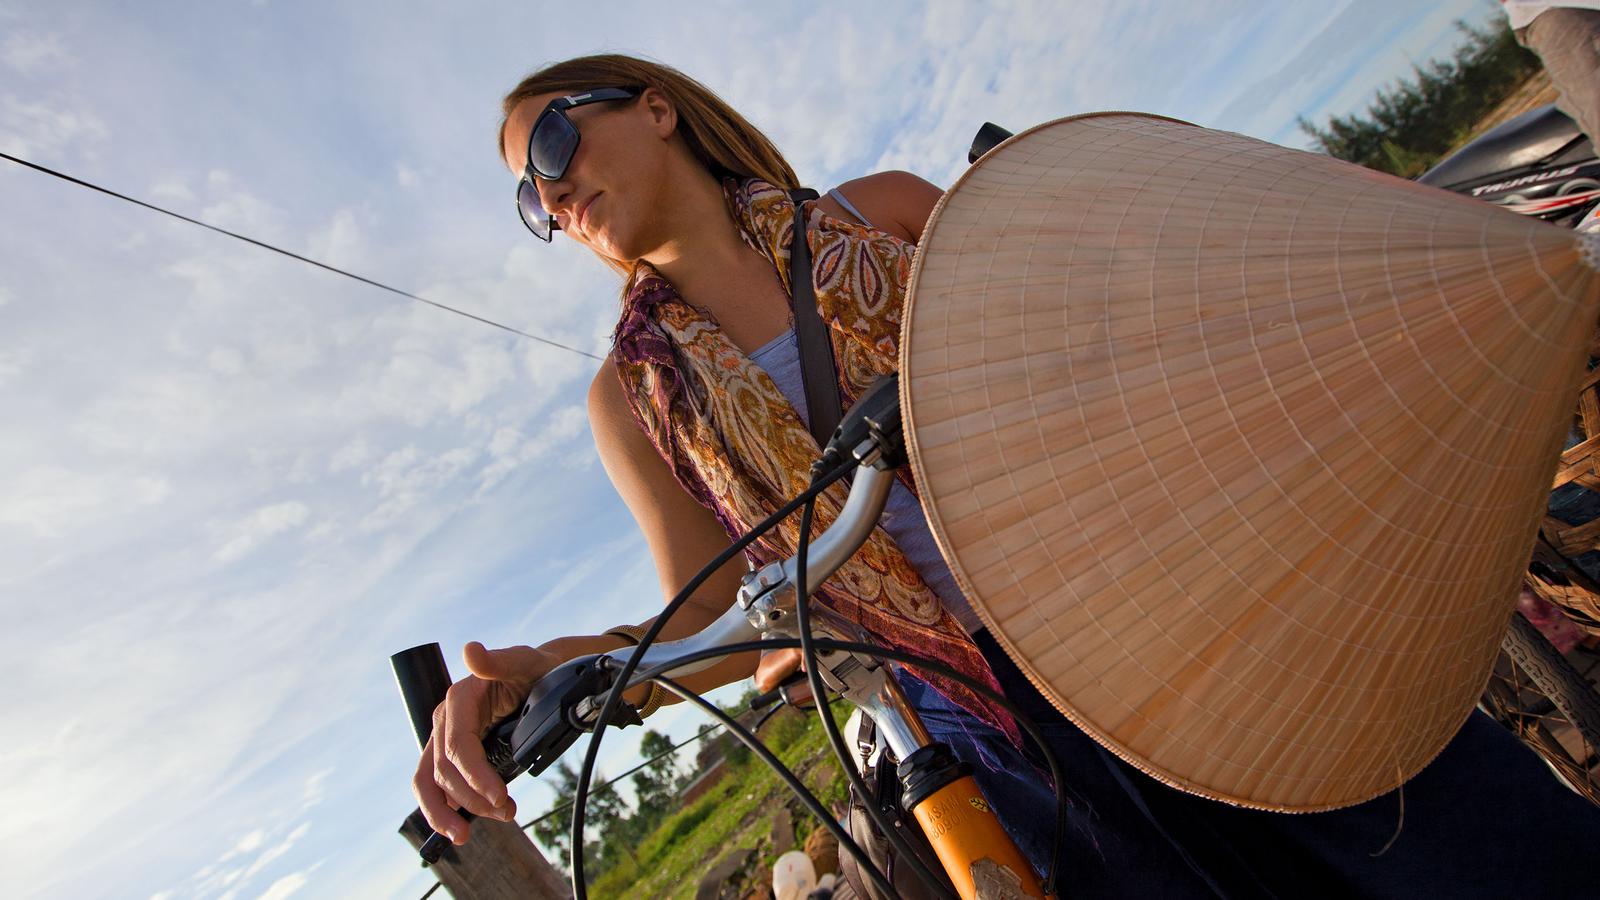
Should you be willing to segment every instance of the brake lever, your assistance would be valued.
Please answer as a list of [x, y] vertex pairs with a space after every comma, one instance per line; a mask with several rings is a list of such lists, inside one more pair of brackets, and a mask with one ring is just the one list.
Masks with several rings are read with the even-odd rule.
[[[487, 759], [505, 783], [524, 773], [536, 778], [552, 765], [577, 739], [580, 734], [592, 731], [602, 700], [615, 682], [610, 668], [603, 664], [604, 654], [576, 658], [554, 668], [533, 686], [519, 713], [494, 725], [482, 740]], [[431, 833], [418, 849], [425, 867], [437, 861], [450, 840], [437, 833]], [[614, 728], [643, 723], [634, 707], [623, 703], [614, 717]], [[463, 808], [457, 812], [469, 822], [477, 817]]]
[[[605, 654], [575, 658], [555, 668], [537, 683], [531, 691], [514, 726], [505, 737], [503, 752], [509, 763], [509, 778], [525, 772], [536, 778], [559, 758], [576, 740], [579, 734], [592, 731], [601, 703], [614, 684], [613, 671], [601, 661], [610, 659]], [[624, 702], [616, 714], [618, 727], [643, 723], [635, 709]]]

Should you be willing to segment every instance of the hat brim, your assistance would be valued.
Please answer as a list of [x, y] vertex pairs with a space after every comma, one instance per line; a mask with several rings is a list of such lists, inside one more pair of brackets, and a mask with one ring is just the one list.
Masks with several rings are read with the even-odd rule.
[[1492, 665], [1551, 483], [1599, 300], [1588, 248], [1574, 233], [1331, 159], [1157, 117], [1117, 112], [1056, 120], [1013, 137], [972, 166], [934, 209], [915, 261], [901, 341], [902, 400], [910, 455], [931, 530], [957, 581], [996, 638], [1038, 688], [1094, 739], [1168, 785], [1239, 805], [1305, 813], [1358, 803], [1397, 787], [1439, 753], [1470, 712]]

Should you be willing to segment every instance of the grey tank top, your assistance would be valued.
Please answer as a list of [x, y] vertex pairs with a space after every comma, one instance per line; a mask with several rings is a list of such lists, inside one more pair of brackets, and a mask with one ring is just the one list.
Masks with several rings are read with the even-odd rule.
[[[893, 540], [914, 568], [960, 625], [971, 635], [985, 626], [969, 605], [937, 548], [917, 499], [904, 485], [896, 481], [891, 489], [880, 525]], [[792, 325], [788, 330], [750, 355], [750, 359], [766, 371], [780, 391], [809, 426], [798, 345]], [[870, 224], [836, 191], [829, 191], [830, 195], [865, 224]]]

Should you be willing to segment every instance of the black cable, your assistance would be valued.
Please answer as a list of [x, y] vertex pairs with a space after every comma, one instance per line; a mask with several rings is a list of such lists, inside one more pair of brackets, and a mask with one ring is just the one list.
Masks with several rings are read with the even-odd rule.
[[745, 729], [734, 719], [698, 694], [686, 689], [664, 674], [652, 679], [683, 699], [696, 704], [709, 714], [721, 721], [725, 728], [765, 762], [804, 804], [838, 840], [840, 848], [854, 856], [862, 869], [885, 895], [891, 897], [896, 895], [893, 886], [839, 822], [834, 819], [830, 811], [824, 808], [811, 791], [750, 731]]
[[825, 475], [814, 479], [806, 490], [762, 521], [732, 544], [698, 572], [665, 607], [633, 649], [606, 698], [597, 717], [578, 780], [574, 799], [572, 847], [568, 850], [575, 900], [584, 900], [586, 893], [583, 885], [582, 832], [585, 804], [604, 732], [619, 709], [629, 680], [646, 651], [670, 619], [705, 581], [730, 559], [800, 506], [853, 469], [855, 461], [847, 460]]
[[[785, 705], [785, 701], [780, 701], [777, 703], [773, 704], [771, 708], [760, 717], [750, 729], [752, 733], [757, 733], [763, 725]], [[797, 706], [791, 707], [799, 711], [802, 708]]]
[[[1067, 805], [1064, 775], [1061, 765], [1036, 725], [1030, 721], [1013, 701], [981, 681], [955, 669], [948, 664], [907, 652], [872, 644], [813, 637], [813, 644], [822, 651], [835, 650], [874, 656], [912, 666], [942, 675], [965, 686], [1010, 713], [1022, 730], [1039, 749], [1049, 769], [1057, 801], [1055, 827], [1046, 879], [1042, 886], [1047, 896], [1053, 894], [1058, 871], [1057, 867], [1067, 822]], [[751, 651], [802, 647], [800, 640], [793, 638], [768, 638], [760, 641], [742, 642], [686, 653], [675, 659], [658, 665], [641, 673], [643, 679], [652, 679], [679, 667], [706, 659], [729, 656]]]
[[0, 152], [0, 158], [63, 180], [256, 246], [427, 305], [468, 318], [541, 343], [602, 362], [602, 357], [558, 342], [523, 331], [457, 308], [449, 306], [350, 272], [285, 249], [155, 205], [21, 158]]
[[[809, 536], [815, 504], [814, 496], [803, 505], [797, 543], [795, 584], [797, 625], [802, 655], [802, 662], [824, 732], [842, 769], [853, 788], [862, 799], [874, 796], [868, 788], [832, 717], [830, 701], [820, 673], [809, 617], [809, 594], [806, 582]], [[867, 802], [862, 806], [876, 826], [934, 896], [956, 900], [955, 894], [929, 869], [875, 802]], [[883, 677], [892, 677], [891, 673], [885, 672]]]

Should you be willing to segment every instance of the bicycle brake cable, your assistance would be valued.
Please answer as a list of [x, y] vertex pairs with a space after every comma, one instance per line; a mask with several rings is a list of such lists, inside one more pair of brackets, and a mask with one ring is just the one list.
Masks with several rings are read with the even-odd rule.
[[[797, 546], [795, 584], [797, 625], [802, 657], [802, 662], [824, 732], [837, 760], [854, 790], [864, 799], [872, 796], [834, 721], [819, 667], [809, 613], [809, 594], [806, 582], [809, 535], [815, 503], [815, 496], [803, 505]], [[875, 802], [867, 802], [862, 804], [872, 822], [907, 862], [920, 880], [937, 897], [956, 900], [954, 893], [933, 873]], [[891, 672], [885, 671], [883, 677], [893, 677]]]
[[571, 844], [569, 848], [569, 863], [575, 900], [586, 900], [582, 858], [584, 811], [603, 733], [619, 710], [628, 682], [647, 649], [656, 639], [668, 621], [689, 599], [700, 586], [726, 562], [779, 522], [854, 468], [856, 460], [846, 459], [824, 475], [814, 478], [806, 490], [744, 534], [699, 571], [667, 605], [634, 647], [609, 691], [596, 719], [576, 786], [573, 807]]
[[746, 729], [734, 718], [700, 695], [685, 688], [669, 677], [662, 674], [654, 676], [651, 680], [662, 685], [685, 700], [693, 703], [718, 720], [724, 727], [768, 765], [821, 823], [837, 840], [840, 848], [855, 857], [859, 866], [886, 896], [893, 896], [895, 891], [887, 875], [876, 867], [866, 853], [843, 826], [821, 803], [811, 791], [755, 736], [754, 729]]
[[[1056, 799], [1055, 826], [1043, 888], [1047, 896], [1054, 895], [1060, 855], [1067, 825], [1067, 799], [1063, 769], [1054, 751], [1049, 747], [1037, 725], [1028, 719], [1016, 703], [984, 682], [958, 670], [946, 663], [908, 652], [873, 644], [814, 637], [813, 642], [817, 650], [840, 651], [870, 655], [926, 670], [958, 682], [1008, 712], [1018, 724], [1021, 730], [1038, 749], [1049, 770]], [[758, 650], [801, 648], [799, 638], [768, 638], [763, 640], [737, 643], [691, 652], [643, 671], [641, 677], [652, 680], [679, 667], [704, 660]]]

